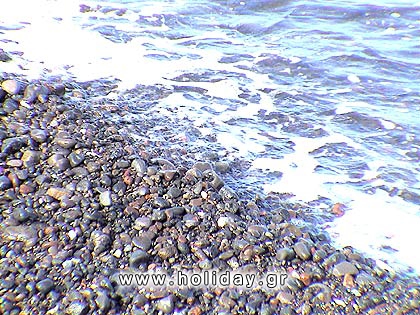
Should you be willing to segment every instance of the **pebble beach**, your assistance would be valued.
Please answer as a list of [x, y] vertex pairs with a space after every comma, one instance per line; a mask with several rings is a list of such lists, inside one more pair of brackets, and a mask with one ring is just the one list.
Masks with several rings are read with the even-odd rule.
[[[195, 314], [420, 314], [420, 282], [418, 277], [401, 274], [376, 263], [350, 247], [339, 249], [332, 246], [328, 235], [296, 204], [283, 203], [275, 206], [265, 198], [251, 198], [231, 188], [229, 183], [235, 176], [235, 166], [213, 159], [192, 162], [181, 157], [189, 154], [181, 150], [176, 160], [165, 149], [165, 144], [133, 139], [123, 132], [128, 126], [116, 117], [129, 114], [130, 109], [119, 108], [112, 104], [103, 104], [100, 108], [92, 106], [91, 86], [57, 81], [28, 81], [11, 75], [1, 78], [0, 101], [0, 236], [0, 314]], [[273, 291], [258, 289], [243, 291], [236, 289], [176, 289], [148, 290], [140, 287], [129, 290], [115, 282], [115, 272], [129, 269], [144, 271], [163, 270], [169, 273], [179, 270], [248, 270], [259, 274], [273, 270], [287, 274], [286, 284]], [[137, 133], [146, 133], [151, 121], [133, 126]]]

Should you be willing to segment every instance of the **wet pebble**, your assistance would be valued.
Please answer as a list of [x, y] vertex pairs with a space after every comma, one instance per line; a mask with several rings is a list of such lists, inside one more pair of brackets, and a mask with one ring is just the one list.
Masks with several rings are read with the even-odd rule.
[[276, 259], [278, 259], [280, 261], [286, 260], [287, 261], [291, 260], [295, 258], [295, 252], [290, 248], [282, 248], [278, 250], [277, 249], [276, 255]]
[[106, 313], [110, 309], [111, 305], [111, 301], [106, 291], [102, 290], [101, 290], [97, 292], [97, 296], [95, 299], [96, 306], [98, 307], [100, 311]]
[[20, 225], [18, 226], [9, 226], [5, 228], [4, 228], [3, 232], [7, 239], [12, 240], [21, 241], [25, 242], [25, 244], [29, 246], [33, 246], [37, 241], [38, 240], [37, 229], [32, 226]]
[[169, 258], [174, 257], [177, 253], [178, 252], [176, 247], [171, 245], [166, 247], [161, 248], [158, 252], [158, 256], [162, 259], [164, 260], [168, 260]]
[[21, 159], [22, 160], [25, 167], [29, 167], [39, 163], [41, 156], [41, 151], [27, 150], [23, 153], [23, 155]]
[[139, 176], [143, 176], [146, 174], [147, 170], [147, 166], [144, 160], [140, 159], [134, 159], [131, 165], [136, 171]]
[[21, 206], [14, 209], [13, 213], [13, 217], [19, 222], [22, 223], [27, 221], [35, 216], [32, 208], [26, 208]]

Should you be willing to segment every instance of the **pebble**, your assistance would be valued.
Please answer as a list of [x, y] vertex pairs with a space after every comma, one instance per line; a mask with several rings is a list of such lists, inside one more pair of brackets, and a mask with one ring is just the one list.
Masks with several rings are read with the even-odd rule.
[[36, 283], [36, 289], [42, 293], [46, 294], [47, 293], [51, 291], [54, 287], [54, 283], [51, 279], [47, 278]]
[[64, 148], [69, 149], [73, 147], [74, 147], [77, 142], [76, 140], [72, 138], [70, 134], [67, 132], [58, 132], [54, 140], [58, 145]]
[[80, 153], [72, 152], [72, 154], [71, 152], [67, 158], [69, 161], [71, 166], [74, 167], [79, 165], [84, 161], [85, 157], [82, 153]]
[[101, 290], [97, 292], [97, 296], [95, 300], [95, 302], [100, 311], [104, 313], [108, 312], [111, 307], [111, 301], [106, 291], [102, 290]]
[[163, 312], [164, 314], [168, 314], [173, 312], [172, 311], [174, 310], [174, 298], [173, 294], [158, 300], [156, 303], [156, 308], [157, 310]]
[[14, 112], [15, 110], [19, 109], [19, 103], [12, 99], [7, 99], [3, 104], [3, 108], [6, 113], [10, 114]]
[[101, 193], [100, 193], [99, 197], [99, 201], [101, 205], [105, 207], [110, 206], [111, 206], [112, 202], [111, 197], [111, 192], [109, 191], [105, 191]]
[[40, 161], [41, 155], [41, 151], [27, 150], [23, 153], [23, 155], [21, 159], [22, 160], [25, 167], [29, 167], [39, 163]]
[[31, 138], [37, 142], [39, 143], [43, 143], [47, 140], [48, 134], [49, 133], [45, 130], [41, 129], [31, 129], [30, 134]]
[[139, 177], [140, 175], [141, 177], [145, 175], [147, 171], [147, 166], [144, 160], [140, 159], [134, 159], [131, 165], [136, 171]]
[[22, 137], [12, 137], [14, 138], [9, 138], [4, 140], [1, 148], [1, 152], [8, 155], [8, 154], [12, 154], [18, 151], [26, 145], [26, 142], [24, 138]]
[[46, 194], [57, 200], [61, 201], [64, 198], [68, 198], [71, 196], [71, 192], [63, 188], [55, 187], [51, 187], [47, 190]]
[[37, 229], [32, 226], [18, 225], [20, 226], [9, 226], [5, 228], [4, 228], [3, 232], [7, 239], [12, 240], [26, 242], [24, 243], [28, 246], [32, 246], [36, 244], [37, 240], [38, 240]]
[[174, 257], [177, 253], [178, 252], [176, 247], [172, 245], [169, 246], [161, 248], [158, 252], [158, 256], [162, 259], [164, 260], [168, 260], [169, 258]]
[[150, 238], [142, 236], [138, 237], [135, 237], [132, 239], [133, 245], [145, 251], [149, 250], [152, 244], [152, 242]]
[[291, 260], [295, 258], [295, 253], [292, 249], [288, 248], [282, 248], [278, 250], [277, 249], [276, 255], [276, 259], [278, 259], [280, 261], [286, 260], [287, 261]]
[[150, 260], [150, 256], [146, 251], [139, 249], [135, 251], [130, 255], [129, 262], [130, 267], [134, 268], [138, 268], [140, 265], [140, 264], [148, 262], [149, 258]]
[[346, 274], [355, 275], [359, 272], [355, 265], [349, 262], [345, 261], [338, 263], [334, 268], [333, 270], [333, 274], [336, 276], [343, 276]]
[[293, 247], [294, 250], [296, 254], [299, 258], [303, 260], [307, 260], [311, 258], [311, 253], [306, 242], [301, 241], [301, 242], [296, 243]]
[[65, 312], [69, 315], [84, 315], [88, 314], [89, 310], [89, 306], [87, 303], [80, 301], [73, 301], [67, 308]]
[[22, 206], [20, 206], [13, 210], [13, 218], [17, 220], [18, 222], [22, 223], [26, 221], [27, 221], [35, 216], [32, 208], [26, 208]]
[[8, 189], [12, 187], [12, 183], [8, 177], [3, 175], [4, 176], [0, 176], [0, 190], [3, 191]]
[[15, 95], [19, 93], [21, 90], [21, 85], [17, 80], [12, 79], [8, 80], [2, 81], [1, 88], [9, 94], [11, 95]]
[[70, 165], [69, 160], [62, 155], [60, 154], [53, 154], [47, 161], [50, 166], [62, 171], [64, 171], [70, 167]]

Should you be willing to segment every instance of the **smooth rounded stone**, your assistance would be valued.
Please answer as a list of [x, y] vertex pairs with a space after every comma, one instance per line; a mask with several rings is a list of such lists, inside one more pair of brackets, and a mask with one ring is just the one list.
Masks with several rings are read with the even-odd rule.
[[139, 158], [140, 159], [136, 159], [132, 161], [131, 167], [133, 167], [137, 173], [137, 175], [141, 177], [145, 175], [147, 171], [147, 166], [144, 160]]
[[282, 248], [276, 251], [276, 259], [280, 261], [285, 261], [283, 260], [289, 261], [295, 258], [295, 252], [293, 249], [289, 248]]
[[152, 240], [150, 238], [142, 236], [138, 237], [134, 237], [132, 240], [133, 245], [145, 251], [149, 250], [152, 244]]
[[152, 220], [148, 217], [140, 217], [135, 220], [134, 227], [135, 229], [140, 230], [144, 228], [149, 228], [152, 224]]
[[235, 253], [234, 250], [228, 250], [223, 252], [219, 255], [219, 259], [223, 260], [227, 260], [234, 256]]
[[139, 249], [135, 251], [130, 255], [129, 262], [130, 267], [134, 268], [138, 268], [140, 265], [140, 264], [148, 262], [149, 258], [150, 260], [150, 255], [145, 251], [141, 249]]
[[83, 162], [85, 158], [84, 154], [80, 153], [73, 152], [69, 154], [67, 158], [69, 161], [71, 166], [74, 167], [78, 166], [79, 165]]
[[213, 267], [212, 263], [209, 259], [206, 259], [199, 261], [198, 265], [200, 269], [204, 270], [208, 270], [212, 268]]
[[319, 262], [327, 256], [327, 254], [324, 249], [319, 249], [315, 251], [313, 255], [313, 261], [315, 262]]
[[67, 308], [65, 311], [67, 315], [84, 315], [88, 314], [89, 310], [89, 306], [87, 303], [80, 301], [73, 301]]
[[33, 84], [30, 84], [25, 88], [23, 98], [27, 103], [32, 103], [38, 96], [40, 92], [40, 87]]
[[210, 178], [210, 184], [217, 192], [223, 185], [224, 187], [224, 183], [223, 181], [218, 175], [215, 171], [211, 170], [206, 170], [203, 175], [209, 178]]
[[15, 137], [11, 138], [8, 138], [3, 141], [1, 149], [1, 152], [7, 155], [10, 154], [16, 153], [18, 151], [26, 145], [26, 141], [24, 137]]
[[3, 175], [4, 176], [0, 176], [0, 190], [3, 191], [8, 190], [6, 189], [12, 188], [12, 183], [8, 177]]
[[57, 200], [61, 201], [64, 198], [68, 198], [71, 196], [71, 192], [66, 189], [57, 187], [51, 187], [47, 190], [46, 194]]
[[310, 285], [309, 285], [305, 291], [305, 299], [313, 301], [315, 303], [329, 303], [331, 300], [332, 292], [330, 288], [326, 285], [322, 283], [314, 283]]
[[101, 312], [108, 312], [111, 306], [111, 301], [106, 291], [104, 290], [99, 290], [97, 293], [97, 297], [95, 298], [95, 302], [97, 306]]
[[22, 160], [18, 159], [11, 159], [13, 160], [8, 160], [6, 163], [7, 166], [12, 167], [20, 168], [23, 164]]
[[176, 187], [170, 187], [167, 192], [168, 196], [171, 198], [177, 198], [182, 195], [182, 190]]
[[169, 295], [169, 296], [163, 298], [156, 301], [156, 310], [163, 312], [164, 314], [168, 314], [173, 312], [172, 311], [174, 310], [174, 297], [173, 295]]
[[266, 232], [268, 232], [268, 230], [265, 226], [261, 225], [250, 225], [248, 228], [248, 233], [255, 237], [261, 239], [259, 238], [264, 237]]
[[38, 239], [37, 229], [35, 227], [31, 226], [21, 225], [17, 225], [19, 226], [8, 226], [3, 229], [3, 234], [7, 240], [21, 241], [24, 242], [27, 246], [31, 246], [35, 245]]
[[161, 158], [157, 158], [155, 159], [151, 159], [152, 163], [156, 164], [156, 163], [160, 165], [162, 170], [174, 170], [176, 169], [175, 165], [171, 162], [165, 159]]
[[47, 278], [36, 283], [36, 289], [40, 292], [44, 294], [45, 294], [51, 291], [54, 287], [54, 283], [51, 279]]
[[19, 93], [20, 92], [22, 87], [20, 83], [16, 80], [12, 79], [2, 81], [1, 88], [9, 94], [11, 95], [15, 95]]
[[39, 143], [43, 143], [47, 140], [48, 136], [48, 134], [47, 130], [39, 129], [31, 129], [30, 134], [31, 138], [37, 142]]
[[19, 103], [12, 99], [7, 99], [3, 104], [3, 109], [6, 113], [10, 114], [12, 113], [19, 108]]
[[39, 151], [30, 150], [26, 150], [23, 154], [21, 158], [22, 161], [26, 168], [27, 167], [32, 166], [39, 163], [40, 161], [41, 156], [41, 152]]
[[190, 213], [184, 215], [183, 220], [186, 227], [189, 228], [194, 227], [199, 225], [199, 218], [197, 216]]
[[54, 140], [54, 142], [63, 148], [68, 149], [69, 149], [75, 146], [77, 142], [75, 139], [73, 139], [71, 135], [67, 132], [66, 132], [60, 131], [62, 132], [58, 132]]
[[62, 171], [63, 171], [69, 168], [70, 167], [70, 163], [69, 160], [62, 155], [55, 153], [57, 154], [53, 154], [50, 158], [48, 158], [47, 162], [50, 166]]
[[296, 254], [299, 258], [303, 260], [307, 260], [311, 258], [311, 253], [309, 248], [306, 242], [301, 241], [301, 242], [296, 243], [293, 247], [294, 250]]
[[344, 276], [346, 274], [354, 275], [358, 274], [359, 271], [354, 264], [347, 261], [342, 261], [344, 262], [341, 262], [336, 265], [335, 266], [333, 270], [333, 274], [338, 277], [340, 276]]
[[110, 206], [112, 203], [111, 196], [111, 192], [109, 191], [105, 191], [101, 193], [100, 193], [99, 197], [99, 201], [102, 206], [107, 207], [105, 206]]
[[175, 217], [175, 216], [179, 216], [185, 213], [185, 208], [183, 207], [171, 207], [173, 208], [168, 208], [164, 210], [166, 215], [168, 219], [171, 219]]
[[164, 247], [159, 250], [158, 251], [158, 255], [161, 259], [166, 260], [167, 260], [172, 257], [174, 257], [177, 253], [178, 251], [176, 247], [172, 245], [170, 246]]
[[7, 138], [7, 132], [5, 130], [1, 129], [0, 130], [0, 139], [1, 141]]
[[27, 221], [35, 216], [34, 211], [32, 208], [26, 208], [21, 206], [14, 209], [12, 214], [14, 219], [21, 223]]

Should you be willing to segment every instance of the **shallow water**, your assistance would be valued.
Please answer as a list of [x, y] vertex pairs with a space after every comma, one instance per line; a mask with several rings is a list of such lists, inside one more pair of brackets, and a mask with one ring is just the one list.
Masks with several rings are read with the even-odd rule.
[[[146, 135], [133, 135], [163, 142], [174, 151], [186, 142], [197, 158], [206, 159], [209, 151], [217, 152], [218, 159], [244, 164], [237, 185], [252, 190], [288, 194], [291, 200], [312, 204], [319, 212], [327, 212], [337, 201], [346, 205], [345, 215], [324, 226], [338, 246], [350, 245], [388, 263], [394, 269], [411, 267], [420, 274], [420, 254], [417, 243], [420, 238], [420, 54], [420, 4], [409, 1], [376, 1], [374, 6], [364, 1], [140, 1], [39, 1], [20, 0], [11, 2], [0, 11], [0, 46], [14, 61], [0, 63], [0, 72], [24, 74], [30, 78], [61, 76], [65, 79], [78, 81], [118, 79], [118, 86], [105, 99], [120, 106], [129, 105], [134, 115], [125, 118], [131, 122], [145, 115], [156, 117], [156, 123]], [[150, 94], [136, 97], [136, 85], [150, 87]]]

